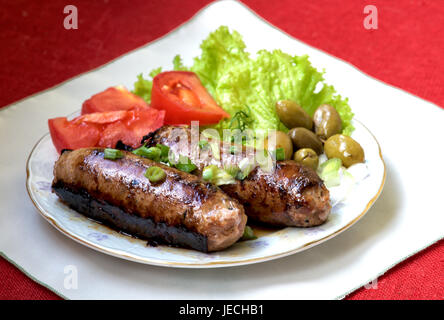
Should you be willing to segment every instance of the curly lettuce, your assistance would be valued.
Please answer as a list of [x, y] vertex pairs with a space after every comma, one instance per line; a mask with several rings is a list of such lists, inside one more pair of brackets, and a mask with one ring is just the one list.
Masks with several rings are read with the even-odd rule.
[[143, 98], [148, 103], [152, 102], [151, 101], [152, 81], [152, 80], [156, 75], [162, 72], [162, 68], [161, 67], [154, 69], [149, 73], [149, 77], [152, 79], [148, 80], [144, 78], [142, 73], [137, 76], [137, 80], [134, 84], [134, 89], [132, 92], [137, 95]]
[[[174, 57], [173, 64], [174, 70], [187, 70], [195, 72], [199, 77], [202, 83], [222, 108], [233, 117], [240, 112], [248, 113], [251, 118], [249, 122], [249, 128], [258, 131], [272, 129], [287, 130], [278, 117], [275, 110], [276, 101], [284, 99], [294, 100], [312, 116], [318, 105], [329, 104], [336, 108], [343, 122], [343, 133], [349, 135], [354, 129], [351, 123], [353, 114], [346, 98], [342, 98], [331, 85], [325, 84], [323, 76], [324, 72], [319, 71], [311, 65], [307, 55], [298, 56], [285, 53], [280, 50], [269, 51], [261, 49], [253, 59], [248, 52], [240, 34], [235, 31], [230, 32], [227, 26], [221, 26], [204, 40], [200, 47], [202, 51], [200, 56], [196, 57], [191, 67], [186, 67], [178, 55]], [[133, 92], [149, 102], [152, 82], [139, 75]], [[219, 129], [230, 128], [230, 119], [226, 119], [214, 126]], [[151, 71], [150, 76], [154, 77], [161, 69]]]

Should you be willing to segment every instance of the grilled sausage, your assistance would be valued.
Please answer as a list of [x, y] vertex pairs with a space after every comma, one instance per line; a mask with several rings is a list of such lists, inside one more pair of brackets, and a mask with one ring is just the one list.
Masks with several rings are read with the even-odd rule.
[[[314, 170], [290, 160], [277, 162], [274, 172], [266, 172], [258, 166], [242, 181], [237, 180], [234, 184], [220, 185], [221, 189], [230, 196], [238, 200], [243, 205], [248, 216], [253, 219], [268, 224], [278, 226], [286, 226], [309, 227], [319, 225], [326, 221], [331, 209], [329, 191]], [[222, 167], [229, 165], [238, 164], [242, 156], [238, 154], [233, 155], [226, 150], [227, 146], [221, 143], [220, 147], [221, 153], [220, 157], [215, 157], [212, 149], [196, 151], [198, 147], [191, 143], [192, 137], [191, 129], [186, 126], [176, 127], [172, 126], [165, 126], [146, 136], [142, 142], [146, 142], [148, 146], [154, 146], [158, 144], [168, 145], [173, 153], [188, 156], [198, 169], [195, 173], [199, 175], [205, 166], [212, 164]], [[242, 147], [244, 157], [248, 157], [255, 149]]]
[[[72, 208], [83, 214], [134, 235], [173, 245], [196, 249], [204, 252], [221, 250], [230, 246], [242, 236], [247, 218], [241, 205], [218, 188], [192, 175], [124, 151], [124, 158], [113, 160], [104, 159], [104, 150], [100, 148], [85, 148], [63, 153], [55, 164], [52, 188], [57, 195]], [[159, 166], [166, 172], [166, 180], [153, 184], [143, 175], [150, 166]]]

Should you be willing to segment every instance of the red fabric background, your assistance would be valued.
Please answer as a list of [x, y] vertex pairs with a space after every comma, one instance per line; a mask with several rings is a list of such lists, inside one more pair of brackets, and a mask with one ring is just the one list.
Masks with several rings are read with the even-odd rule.
[[[125, 53], [159, 37], [183, 23], [210, 1], [203, 0], [191, 1], [176, 0], [164, 1], [123, 0], [77, 1], [56, 0], [52, 1], [0, 0], [0, 107], [57, 84], [78, 74], [99, 66]], [[444, 64], [441, 59], [444, 52], [444, 2], [439, 0], [402, 0], [398, 1], [374, 0], [307, 1], [303, 0], [261, 1], [243, 1], [262, 17], [294, 37], [351, 63], [370, 75], [444, 107]], [[398, 265], [379, 278], [377, 289], [361, 289], [350, 295], [348, 299], [444, 299], [444, 241], [441, 241]], [[58, 299], [58, 296], [31, 280], [4, 259], [0, 258], [0, 299]], [[79, 30], [65, 30], [63, 26], [63, 7], [68, 4], [76, 4], [79, 14]], [[367, 30], [363, 27], [364, 7], [369, 4], [375, 5], [378, 9], [379, 25], [377, 30]]]

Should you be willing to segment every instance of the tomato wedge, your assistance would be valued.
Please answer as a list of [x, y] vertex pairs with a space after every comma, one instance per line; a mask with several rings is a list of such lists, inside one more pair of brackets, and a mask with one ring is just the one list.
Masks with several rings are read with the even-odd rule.
[[128, 115], [128, 111], [122, 110], [118, 110], [120, 111], [97, 112], [93, 113], [85, 114], [74, 119], [72, 121], [74, 124], [84, 122], [98, 124], [106, 124], [125, 119]]
[[83, 103], [82, 108], [81, 115], [86, 114], [98, 112], [102, 112], [122, 110], [127, 110], [135, 108], [139, 108], [148, 107], [145, 101], [140, 97], [132, 93], [122, 86], [114, 86], [116, 87], [111, 87], [101, 92], [94, 95]]
[[114, 148], [117, 142], [121, 140], [124, 144], [129, 145], [135, 148], [140, 146], [142, 138], [149, 133], [161, 127], [164, 123], [165, 111], [161, 110], [160, 111], [153, 108], [139, 108], [127, 111], [127, 117], [123, 120], [114, 122], [106, 126], [101, 133], [101, 137], [97, 146]]
[[135, 148], [139, 147], [143, 136], [157, 129], [163, 125], [164, 121], [165, 111], [161, 111], [151, 108], [144, 107], [123, 111], [114, 111], [98, 113], [93, 113], [80, 116], [70, 121], [65, 117], [57, 118], [48, 120], [48, 125], [53, 143], [59, 153], [64, 149], [76, 149], [86, 147], [99, 147], [114, 148], [119, 139], [124, 143]]
[[68, 121], [66, 117], [58, 117], [60, 118], [49, 119], [48, 124], [51, 137], [56, 150], [60, 153], [64, 149], [76, 149], [86, 147], [96, 146], [100, 139], [100, 128], [96, 125], [91, 125], [87, 123], [73, 123], [72, 121]]
[[183, 71], [167, 71], [159, 74], [153, 79], [153, 83], [151, 97], [151, 107], [166, 111], [165, 124], [189, 124], [193, 121], [198, 121], [202, 125], [218, 123], [221, 119], [230, 117], [230, 115], [219, 106], [207, 91], [195, 73]]

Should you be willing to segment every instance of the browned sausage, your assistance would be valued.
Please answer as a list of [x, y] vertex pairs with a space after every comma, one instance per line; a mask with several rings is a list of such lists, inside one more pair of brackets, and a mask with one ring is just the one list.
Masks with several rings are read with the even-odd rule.
[[[54, 171], [53, 189], [58, 196], [70, 206], [81, 213], [134, 235], [174, 245], [196, 249], [204, 252], [221, 250], [230, 246], [242, 236], [247, 219], [242, 206], [219, 189], [195, 176], [135, 155], [129, 152], [123, 152], [125, 157], [115, 160], [104, 159], [103, 148], [85, 148], [63, 153], [55, 164]], [[159, 166], [166, 172], [166, 180], [153, 184], [143, 175], [150, 166]]]
[[[277, 162], [275, 170], [271, 172], [264, 172], [260, 167], [256, 167], [243, 181], [237, 181], [233, 184], [221, 185], [220, 188], [230, 196], [238, 200], [243, 205], [248, 216], [255, 220], [265, 223], [278, 226], [288, 226], [309, 227], [319, 225], [326, 221], [331, 209], [329, 191], [314, 170], [290, 160]], [[216, 159], [213, 154], [213, 150], [202, 151], [196, 152], [196, 146], [191, 143], [191, 129], [186, 126], [177, 127], [171, 126], [165, 126], [143, 138], [149, 147], [159, 144], [168, 145], [173, 153], [190, 157], [191, 161], [199, 167], [195, 174], [200, 175], [204, 167], [211, 164], [221, 167], [239, 163], [239, 155], [232, 155], [226, 150], [227, 146], [220, 144], [221, 155]], [[255, 149], [244, 148], [244, 157]]]

